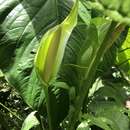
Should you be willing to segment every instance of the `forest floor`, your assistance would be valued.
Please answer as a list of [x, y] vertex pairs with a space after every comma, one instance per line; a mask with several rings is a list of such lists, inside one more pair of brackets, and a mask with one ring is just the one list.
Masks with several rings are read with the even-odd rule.
[[0, 76], [0, 130], [20, 130], [21, 127], [23, 122], [26, 117], [30, 112], [31, 111], [29, 107], [25, 104], [23, 100], [18, 93], [13, 87], [9, 86], [9, 85], [6, 80], [2, 77], [2, 79]]

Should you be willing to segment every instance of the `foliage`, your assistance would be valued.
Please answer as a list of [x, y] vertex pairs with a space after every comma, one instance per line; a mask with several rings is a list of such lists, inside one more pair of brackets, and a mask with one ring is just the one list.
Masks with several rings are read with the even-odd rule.
[[21, 130], [29, 130], [33, 127], [40, 124], [36, 117], [35, 116], [36, 111], [35, 111], [33, 112], [32, 112], [28, 115], [23, 124]]
[[[27, 104], [34, 112], [38, 111], [36, 118], [33, 112], [25, 119], [22, 129], [28, 128], [29, 129], [38, 124], [40, 126], [32, 128], [38, 130], [85, 130], [130, 130], [130, 115], [129, 109], [126, 109], [125, 102], [129, 100], [130, 92], [130, 55], [129, 35], [130, 13], [130, 4], [129, 0], [112, 0], [111, 2], [108, 0], [52, 0], [0, 0], [0, 68], [3, 72], [0, 72], [0, 77], [5, 76], [9, 84], [16, 89]], [[34, 117], [35, 119], [32, 124], [26, 124], [26, 122], [30, 122]], [[33, 114], [33, 118], [28, 118]]]

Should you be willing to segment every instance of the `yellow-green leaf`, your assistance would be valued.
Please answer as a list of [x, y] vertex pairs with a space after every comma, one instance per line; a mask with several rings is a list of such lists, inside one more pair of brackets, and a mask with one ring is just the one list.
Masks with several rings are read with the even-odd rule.
[[118, 55], [116, 59], [117, 63], [117, 65], [123, 69], [126, 73], [128, 73], [129, 76], [130, 74], [130, 29], [129, 29], [125, 40], [120, 49], [118, 53]]
[[48, 83], [54, 79], [56, 78], [58, 72], [63, 58], [66, 45], [67, 42], [70, 36], [73, 29], [76, 25], [77, 23], [78, 5], [78, 0], [76, 0], [74, 3], [74, 4], [71, 11], [64, 21], [60, 24], [49, 30], [48, 31], [43, 37], [41, 41], [40, 45], [35, 58], [35, 64], [36, 70], [38, 74], [42, 80], [44, 82]]

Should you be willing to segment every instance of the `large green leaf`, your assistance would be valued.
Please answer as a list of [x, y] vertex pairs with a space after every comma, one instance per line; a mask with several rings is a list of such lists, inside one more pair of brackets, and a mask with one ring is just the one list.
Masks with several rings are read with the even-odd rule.
[[79, 52], [80, 49], [82, 44], [83, 44], [86, 38], [87, 26], [84, 24], [80, 24], [78, 25], [77, 25], [72, 34], [69, 40], [66, 48], [64, 57], [61, 68], [59, 75], [60, 75], [60, 80], [67, 82], [68, 85], [69, 83], [69, 86], [74, 86], [78, 88], [79, 83], [79, 79], [80, 77], [78, 73], [77, 72], [78, 69], [82, 69], [82, 67], [80, 68], [81, 67], [77, 65], [77, 59]]
[[[62, 65], [60, 74], [60, 78], [64, 81], [66, 81], [70, 86], [74, 86], [77, 88], [79, 87], [81, 80], [82, 79], [85, 72], [88, 68], [88, 65], [87, 65], [83, 63], [81, 65], [80, 60], [82, 55], [85, 51], [85, 49], [87, 54], [88, 47], [91, 46], [96, 46], [93, 48], [97, 48], [98, 44], [96, 40], [98, 39], [96, 39], [99, 35], [99, 42], [101, 43], [103, 40], [105, 36], [106, 32], [107, 32], [110, 25], [110, 21], [103, 18], [98, 18], [100, 17], [90, 20], [91, 15], [86, 20], [89, 24], [91, 22], [92, 25], [89, 27], [87, 23], [87, 26], [85, 21], [84, 21], [85, 23], [81, 22], [80, 20], [80, 18], [78, 23], [81, 23], [77, 25], [72, 34], [67, 45], [64, 58]], [[90, 15], [88, 11], [86, 11], [87, 15]], [[85, 63], [87, 63], [87, 60], [88, 58], [85, 59]], [[92, 45], [88, 42], [93, 42], [93, 45]], [[89, 56], [87, 57], [90, 57], [90, 54], [89, 52], [88, 54]], [[83, 72], [84, 73], [79, 73], [79, 72]], [[79, 10], [79, 13], [81, 16], [80, 12]], [[89, 58], [89, 59], [90, 60], [92, 58]], [[97, 28], [98, 32], [96, 30]], [[93, 41], [91, 40], [92, 38], [93, 40]], [[90, 35], [91, 34], [93, 35]]]
[[[2, 22], [10, 12], [16, 5], [17, 7], [17, 5], [19, 2], [19, 0], [1, 0], [0, 3], [0, 25]], [[22, 1], [23, 0], [21, 0], [21, 1]]]
[[105, 130], [129, 130], [129, 120], [128, 116], [125, 115], [122, 107], [121, 109], [119, 106], [116, 106], [113, 104], [110, 105], [108, 101], [107, 103], [105, 103], [101, 105], [100, 103], [98, 104], [97, 105], [95, 109], [96, 110], [92, 112], [96, 115], [95, 116], [91, 115], [87, 116], [85, 114], [84, 118], [85, 116], [85, 119], [90, 120], [90, 124], [94, 124], [104, 129]]
[[[86, 110], [90, 109], [90, 111], [96, 113], [103, 110], [104, 108], [113, 107], [113, 105], [114, 105], [120, 108], [121, 107], [123, 108], [124, 107], [124, 103], [125, 103], [129, 95], [129, 86], [126, 86], [122, 80], [119, 80], [119, 82], [110, 82], [107, 78], [107, 81], [103, 80], [99, 80], [99, 78], [94, 84], [92, 88], [90, 89], [89, 96], [90, 96], [88, 104], [86, 104]], [[99, 108], [97, 112], [97, 107]]]
[[[94, 118], [96, 117], [96, 121], [97, 120], [99, 120], [99, 122], [105, 121], [106, 125], [108, 123], [110, 127], [112, 130], [116, 130], [121, 129], [119, 130], [127, 129], [125, 130], [129, 129], [129, 120], [127, 115], [128, 113], [125, 109], [124, 103], [127, 98], [126, 95], [126, 91], [128, 91], [124, 89], [124, 85], [120, 83], [109, 83], [107, 86], [105, 83], [103, 88], [103, 83], [101, 88], [101, 82], [98, 87], [100, 86], [100, 87], [94, 94], [90, 101], [87, 105], [87, 112], [92, 114], [92, 120], [95, 120]], [[97, 123], [94, 125], [98, 125], [98, 122]], [[123, 122], [125, 123], [120, 123]], [[102, 128], [101, 125], [100, 127]]]
[[1, 19], [0, 32], [0, 68], [5, 72], [9, 82], [12, 85], [18, 90], [28, 105], [34, 108], [38, 108], [42, 103], [44, 98], [44, 93], [41, 89], [41, 84], [39, 80], [36, 76], [36, 74], [33, 68], [34, 57], [38, 47], [41, 37], [47, 30], [63, 20], [64, 18], [67, 14], [73, 2], [68, 0], [64, 1], [59, 0], [59, 1], [53, 0], [55, 1], [49, 0], [38, 0], [40, 1], [35, 0], [29, 1], [31, 0], [25, 0], [21, 1], [11, 0], [10, 1], [6, 0], [3, 4], [3, 0], [0, 0], [1, 6], [0, 4], [1, 13], [1, 17], [5, 17]]
[[96, 117], [89, 115], [88, 116], [87, 114], [86, 119], [88, 119], [89, 125], [90, 125], [94, 126], [93, 125], [97, 126], [102, 129], [105, 130], [118, 130], [116, 129], [111, 129], [111, 125], [114, 123], [110, 122], [112, 121], [108, 119], [103, 117]]

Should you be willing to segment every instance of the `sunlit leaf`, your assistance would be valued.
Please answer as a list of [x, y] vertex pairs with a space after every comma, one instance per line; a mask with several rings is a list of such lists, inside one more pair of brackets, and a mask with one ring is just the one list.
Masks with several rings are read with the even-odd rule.
[[35, 116], [36, 111], [32, 112], [31, 112], [24, 121], [22, 126], [21, 130], [29, 130], [35, 126], [39, 125], [40, 124], [36, 117]]
[[89, 127], [89, 125], [87, 121], [84, 121], [80, 123], [76, 130], [91, 130]]
[[129, 76], [130, 74], [130, 30], [129, 28], [127, 36], [124, 42], [121, 47], [120, 49], [119, 47], [119, 50], [118, 55], [116, 61], [117, 59], [117, 64], [120, 68], [124, 69], [122, 70], [125, 71]]

